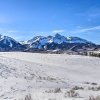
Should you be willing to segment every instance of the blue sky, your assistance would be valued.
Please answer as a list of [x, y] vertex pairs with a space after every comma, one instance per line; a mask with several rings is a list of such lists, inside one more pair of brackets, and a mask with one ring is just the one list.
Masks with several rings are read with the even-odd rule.
[[0, 34], [10, 36], [20, 41], [21, 40], [25, 40], [30, 39], [34, 36], [39, 35], [53, 35], [56, 33], [60, 33], [65, 36], [77, 36], [86, 39], [95, 43], [100, 43], [100, 0], [0, 0]]

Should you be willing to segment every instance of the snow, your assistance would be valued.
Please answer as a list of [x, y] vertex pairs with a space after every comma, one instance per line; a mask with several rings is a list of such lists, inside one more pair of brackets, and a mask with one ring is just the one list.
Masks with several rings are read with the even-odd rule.
[[[11, 100], [25, 98], [23, 97], [27, 94], [31, 94], [34, 99], [35, 100], [50, 100], [50, 98], [53, 100], [53, 99], [60, 100], [71, 100], [70, 98], [65, 98], [65, 92], [75, 86], [80, 86], [84, 88], [84, 90], [77, 90], [77, 91], [82, 98], [72, 98], [72, 100], [86, 100], [90, 95], [95, 95], [95, 96], [100, 94], [100, 91], [96, 91], [88, 90], [89, 87], [93, 87], [94, 86], [90, 84], [92, 83], [97, 83], [97, 86], [100, 86], [100, 60], [99, 58], [83, 56], [76, 55], [56, 54], [45, 54], [35, 53], [15, 52], [0, 52], [0, 100], [4, 100], [6, 98], [7, 100]], [[57, 88], [61, 88], [62, 93], [50, 93], [44, 92]], [[85, 84], [87, 81], [89, 84]]]
[[67, 37], [68, 41], [71, 43], [88, 43], [88, 41], [77, 37]]
[[24, 45], [25, 44], [29, 44], [28, 41], [19, 41], [20, 44]]
[[[33, 49], [34, 48], [36, 48], [36, 47], [41, 49], [42, 47], [43, 46], [49, 43], [49, 44], [54, 42], [54, 43], [58, 44], [67, 43], [86, 43], [84, 44], [88, 43], [92, 43], [84, 39], [82, 39], [78, 37], [66, 37], [61, 35], [57, 33], [58, 34], [55, 34], [54, 38], [53, 36], [49, 36], [45, 37], [41, 36], [34, 37], [33, 39], [29, 40], [29, 43], [32, 45], [33, 45]], [[35, 45], [36, 46], [34, 46], [34, 45]], [[31, 47], [32, 47], [32, 46], [31, 46]]]
[[56, 43], [60, 44], [64, 42], [67, 42], [67, 39], [63, 36], [59, 35], [61, 34], [56, 34], [54, 38], [53, 39], [54, 43]]
[[19, 43], [12, 38], [7, 36], [1, 36], [0, 41], [3, 41], [3, 43], [10, 46], [11, 47], [13, 47], [12, 41], [16, 43]]

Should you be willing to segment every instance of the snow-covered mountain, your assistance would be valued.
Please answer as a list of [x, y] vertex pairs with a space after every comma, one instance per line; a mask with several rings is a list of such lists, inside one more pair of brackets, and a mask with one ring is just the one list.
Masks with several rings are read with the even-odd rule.
[[4, 36], [0, 35], [0, 51], [19, 51], [17, 50], [24, 51], [28, 51], [33, 50], [31, 51], [37, 50], [41, 51], [42, 49], [42, 51], [46, 50], [44, 51], [53, 50], [67, 50], [80, 52], [78, 51], [83, 50], [93, 50], [99, 47], [93, 43], [81, 38], [77, 37], [66, 37], [61, 35], [57, 33], [57, 34], [54, 35], [56, 36], [46, 36], [48, 37], [42, 36], [37, 36], [33, 38], [32, 39], [27, 41], [23, 41], [19, 42], [10, 37], [6, 36]]
[[54, 37], [52, 36], [42, 37], [44, 36], [37, 36], [27, 42], [32, 44], [33, 42], [33, 44], [37, 42], [38, 42], [42, 45], [49, 43], [54, 43], [58, 44], [67, 43], [90, 43], [90, 42], [84, 39], [77, 37], [65, 37], [57, 33], [57, 35], [56, 33]]
[[24, 46], [17, 41], [10, 37], [6, 36], [4, 36], [0, 35], [0, 51], [5, 51], [16, 50], [20, 50], [24, 49]]
[[44, 50], [53, 50], [58, 49], [67, 50], [72, 49], [70, 50], [74, 49], [74, 51], [77, 47], [77, 51], [79, 49], [83, 49], [90, 48], [88, 49], [96, 48], [96, 45], [93, 43], [84, 39], [77, 37], [66, 37], [61, 35], [57, 33], [57, 34], [54, 35], [56, 36], [46, 36], [48, 37], [41, 36], [37, 36], [27, 42], [30, 44], [30, 48]]

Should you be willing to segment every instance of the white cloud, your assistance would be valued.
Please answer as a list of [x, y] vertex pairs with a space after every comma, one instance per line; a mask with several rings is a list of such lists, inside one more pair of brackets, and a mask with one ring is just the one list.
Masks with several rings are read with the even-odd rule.
[[10, 29], [8, 29], [8, 30], [4, 28], [0, 28], [0, 34], [2, 35], [9, 36], [13, 37], [14, 35], [19, 33], [21, 31]]
[[80, 26], [76, 26], [77, 29], [82, 29], [84, 27]]
[[95, 26], [97, 27], [86, 28], [78, 29], [70, 32], [73, 33], [82, 33], [95, 30], [100, 30], [100, 26]]
[[99, 20], [100, 18], [100, 6], [99, 8], [97, 7], [92, 7], [90, 8], [85, 11], [80, 13], [76, 13], [75, 16], [81, 17], [85, 17], [83, 18], [88, 20], [87, 21], [91, 22], [89, 21]]
[[60, 33], [65, 32], [65, 30], [53, 30], [52, 33]]
[[20, 31], [17, 30], [9, 30], [2, 28], [0, 28], [0, 32], [3, 33], [15, 33]]
[[7, 33], [15, 33], [20, 31], [14, 30], [7, 30]]

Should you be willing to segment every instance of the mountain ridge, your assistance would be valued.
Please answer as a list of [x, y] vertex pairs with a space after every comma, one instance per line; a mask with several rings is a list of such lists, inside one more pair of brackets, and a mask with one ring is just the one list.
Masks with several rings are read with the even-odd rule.
[[32, 50], [33, 49], [37, 50], [35, 49], [40, 50], [57, 50], [55, 49], [64, 50], [68, 50], [77, 51], [78, 53], [79, 49], [83, 50], [84, 48], [84, 50], [91, 49], [91, 50], [96, 48], [97, 47], [96, 44], [93, 43], [84, 39], [77, 37], [66, 37], [57, 33], [57, 34], [54, 35], [56, 36], [48, 36], [46, 37], [42, 36], [38, 36], [34, 37], [30, 40], [29, 40], [26, 42], [30, 44], [30, 49]]
[[17, 41], [14, 39], [8, 36], [4, 36], [0, 35], [0, 51], [19, 51], [24, 49], [25, 47]]
[[74, 36], [68, 37], [66, 37], [58, 33], [56, 34], [54, 35], [56, 36], [36, 36], [31, 39], [27, 41], [23, 41], [19, 42], [12, 38], [8, 36], [4, 36], [0, 35], [0, 51], [33, 51], [31, 52], [38, 51], [51, 51], [49, 50], [53, 51], [55, 50], [55, 51], [59, 50], [60, 51], [67, 51], [82, 52], [92, 50], [98, 49], [100, 46], [96, 45], [96, 44], [81, 38], [77, 37], [72, 37]]

